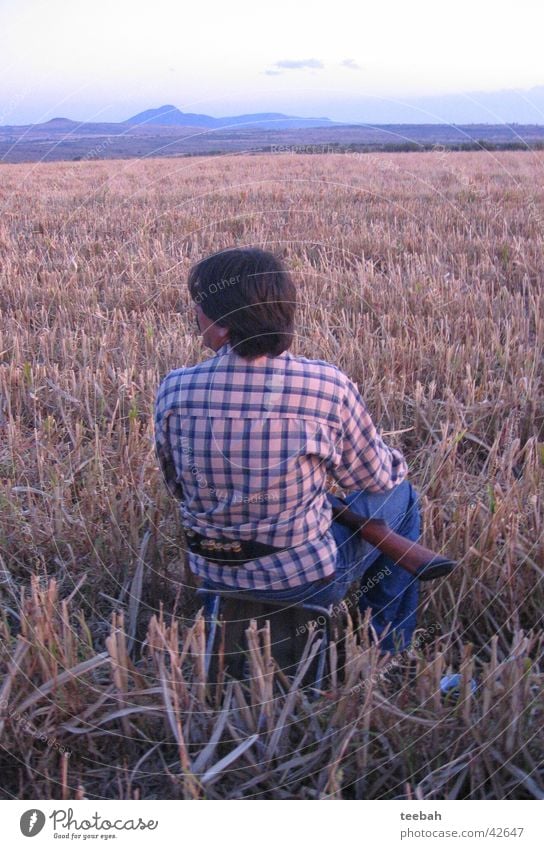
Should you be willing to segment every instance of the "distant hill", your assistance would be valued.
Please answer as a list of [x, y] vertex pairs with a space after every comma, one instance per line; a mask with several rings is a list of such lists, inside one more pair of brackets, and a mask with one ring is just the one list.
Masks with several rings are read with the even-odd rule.
[[304, 118], [277, 113], [256, 113], [218, 118], [203, 114], [191, 113], [185, 113], [172, 105], [164, 105], [158, 108], [146, 110], [128, 119], [123, 123], [135, 125], [184, 126], [208, 128], [223, 128], [244, 126], [249, 128], [266, 129], [284, 129], [311, 128], [342, 125], [326, 117]]
[[74, 120], [62, 117], [56, 117], [51, 119], [46, 122], [44, 122], [43, 126], [53, 127], [54, 126], [64, 126], [75, 125], [79, 122], [74, 121]]

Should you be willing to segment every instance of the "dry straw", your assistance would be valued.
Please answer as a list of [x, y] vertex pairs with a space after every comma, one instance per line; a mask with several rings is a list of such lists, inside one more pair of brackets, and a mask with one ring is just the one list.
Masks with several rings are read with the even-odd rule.
[[[544, 343], [542, 201], [533, 190], [543, 165], [541, 152], [458, 155], [445, 163], [439, 154], [355, 156], [286, 155], [131, 162], [88, 162], [75, 173], [65, 163], [10, 167], [3, 172], [0, 229], [0, 596], [1, 600], [0, 769], [5, 797], [70, 798], [543, 798], [542, 624], [544, 419], [542, 353]], [[404, 451], [422, 499], [425, 544], [461, 561], [454, 578], [424, 589], [418, 618], [423, 634], [438, 622], [441, 628], [395, 663], [381, 656], [359, 621], [329, 651], [331, 675], [318, 699], [299, 686], [319, 642], [311, 630], [299, 670], [290, 679], [275, 667], [269, 629], [248, 629], [248, 684], [233, 681], [219, 663], [219, 686], [206, 681], [204, 661], [205, 630], [188, 583], [176, 506], [164, 489], [154, 455], [152, 409], [158, 382], [171, 368], [196, 363], [204, 354], [194, 333], [185, 282], [189, 265], [205, 254], [233, 244], [258, 244], [278, 251], [292, 270], [301, 296], [295, 353], [334, 361], [355, 380], [388, 441]], [[440, 695], [440, 678], [453, 671], [462, 673], [458, 698]]]

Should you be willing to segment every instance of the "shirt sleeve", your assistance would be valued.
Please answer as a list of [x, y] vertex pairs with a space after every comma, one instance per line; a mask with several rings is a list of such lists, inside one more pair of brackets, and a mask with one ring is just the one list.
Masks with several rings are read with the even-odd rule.
[[170, 494], [179, 499], [183, 499], [183, 490], [177, 479], [177, 474], [170, 446], [168, 426], [168, 417], [172, 414], [172, 410], [168, 408], [166, 403], [167, 393], [164, 380], [160, 386], [156, 398], [154, 412], [154, 441], [157, 460], [166, 486]]
[[401, 452], [385, 445], [378, 433], [364, 402], [354, 383], [348, 377], [346, 392], [341, 407], [342, 432], [338, 450], [341, 456], [340, 462], [330, 469], [330, 473], [342, 488], [349, 490], [361, 489], [370, 492], [384, 492], [390, 490], [403, 481], [408, 473], [408, 467]]

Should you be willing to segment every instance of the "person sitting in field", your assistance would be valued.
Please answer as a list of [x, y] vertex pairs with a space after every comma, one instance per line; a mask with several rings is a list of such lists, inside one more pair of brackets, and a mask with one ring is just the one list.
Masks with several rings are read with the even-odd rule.
[[180, 502], [181, 516], [189, 548], [189, 567], [206, 588], [246, 590], [251, 597], [286, 602], [306, 601], [325, 606], [342, 601], [353, 581], [363, 579], [359, 608], [372, 608], [371, 622], [384, 651], [396, 652], [409, 647], [416, 624], [418, 581], [344, 525], [332, 520], [331, 505], [340, 501], [325, 489], [331, 477], [347, 493], [345, 503], [361, 516], [384, 519], [393, 530], [415, 542], [421, 533], [418, 493], [407, 480], [408, 469], [403, 454], [383, 443], [355, 383], [333, 363], [290, 354], [295, 328], [296, 286], [282, 263], [273, 253], [254, 247], [226, 249], [205, 258], [190, 269], [188, 284], [202, 340], [216, 355], [191, 367], [176, 368], [164, 377], [157, 392], [154, 411], [156, 452], [167, 488]]

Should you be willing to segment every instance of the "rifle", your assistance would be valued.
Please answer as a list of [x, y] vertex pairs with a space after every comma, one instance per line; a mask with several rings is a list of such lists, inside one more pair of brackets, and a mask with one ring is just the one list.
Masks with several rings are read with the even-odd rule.
[[441, 556], [427, 548], [394, 532], [383, 519], [367, 519], [357, 514], [347, 506], [339, 506], [332, 504], [332, 511], [335, 519], [358, 533], [360, 537], [385, 554], [397, 564], [409, 572], [419, 580], [426, 581], [449, 575], [458, 563]]

